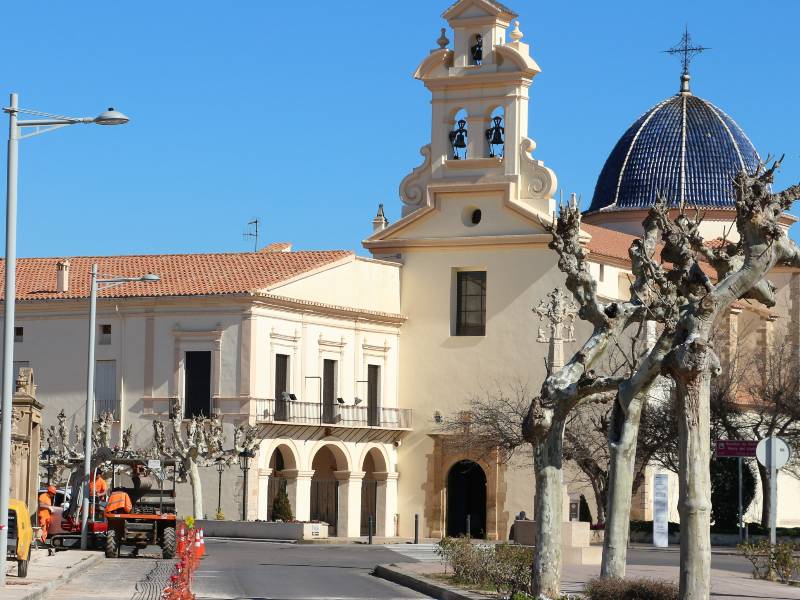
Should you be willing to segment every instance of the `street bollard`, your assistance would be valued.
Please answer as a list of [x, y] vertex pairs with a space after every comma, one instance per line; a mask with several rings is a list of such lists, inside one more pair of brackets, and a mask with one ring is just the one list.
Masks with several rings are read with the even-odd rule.
[[471, 538], [471, 515], [467, 513], [466, 520], [466, 535], [468, 539]]
[[373, 544], [373, 519], [372, 515], [368, 515], [368, 544], [371, 545]]
[[419, 544], [419, 514], [415, 514], [414, 519], [414, 544]]

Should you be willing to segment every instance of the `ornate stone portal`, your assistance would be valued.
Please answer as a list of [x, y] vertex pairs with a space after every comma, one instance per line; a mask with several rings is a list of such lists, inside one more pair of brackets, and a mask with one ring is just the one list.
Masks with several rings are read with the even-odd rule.
[[12, 403], [12, 429], [11, 433], [12, 443], [11, 470], [11, 497], [25, 502], [30, 513], [36, 511], [39, 481], [39, 463], [42, 429], [42, 406], [35, 398], [36, 389], [32, 368], [21, 368], [16, 383], [16, 388]]

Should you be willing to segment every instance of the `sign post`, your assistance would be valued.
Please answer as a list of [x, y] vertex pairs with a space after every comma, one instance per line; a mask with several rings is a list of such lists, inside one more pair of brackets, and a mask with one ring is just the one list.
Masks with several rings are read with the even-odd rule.
[[669, 507], [668, 478], [668, 474], [655, 474], [654, 479], [654, 493], [653, 540], [654, 546], [662, 548], [668, 547], [668, 527]]
[[758, 444], [756, 454], [758, 461], [769, 470], [770, 482], [770, 541], [771, 545], [776, 545], [777, 500], [777, 471], [784, 466], [789, 460], [791, 454], [788, 444], [780, 438], [773, 436], [761, 440]]

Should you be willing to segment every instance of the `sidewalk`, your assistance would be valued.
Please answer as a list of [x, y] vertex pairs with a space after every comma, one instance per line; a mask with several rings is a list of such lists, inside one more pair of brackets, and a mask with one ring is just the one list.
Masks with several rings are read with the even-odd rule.
[[92, 566], [102, 561], [104, 557], [102, 552], [71, 550], [59, 552], [49, 557], [46, 550], [37, 549], [32, 551], [31, 561], [28, 568], [28, 576], [22, 580], [16, 576], [17, 568], [16, 563], [9, 563], [6, 580], [6, 586], [0, 594], [3, 600], [37, 600], [42, 599], [85, 571]]
[[[800, 600], [800, 588], [767, 581], [753, 579], [747, 574], [712, 568], [712, 600]], [[442, 582], [427, 577], [444, 573], [441, 563], [435, 562], [405, 563], [399, 561], [391, 566], [400, 568], [400, 577], [385, 577], [398, 583], [437, 597], [445, 597], [432, 591], [436, 587], [444, 587]], [[582, 594], [586, 582], [597, 576], [599, 570], [597, 566], [582, 567], [564, 566], [562, 574], [562, 593]], [[651, 566], [635, 565], [627, 568], [627, 576], [631, 578], [667, 579], [678, 582], [678, 566]], [[450, 598], [478, 599], [491, 597], [473, 592], [448, 593], [446, 597]], [[417, 587], [401, 580], [402, 576], [421, 579], [422, 586]], [[379, 569], [376, 575], [385, 576]]]

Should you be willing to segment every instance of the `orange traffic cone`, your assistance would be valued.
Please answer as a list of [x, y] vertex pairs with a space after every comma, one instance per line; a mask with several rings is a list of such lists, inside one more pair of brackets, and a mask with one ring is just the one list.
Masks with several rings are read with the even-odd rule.
[[201, 556], [205, 556], [205, 550], [204, 533], [202, 527], [200, 530], [200, 540], [201, 546], [200, 544], [201, 552]]
[[200, 534], [198, 530], [195, 530], [194, 537], [194, 559], [199, 560], [202, 555], [202, 551], [201, 544]]

